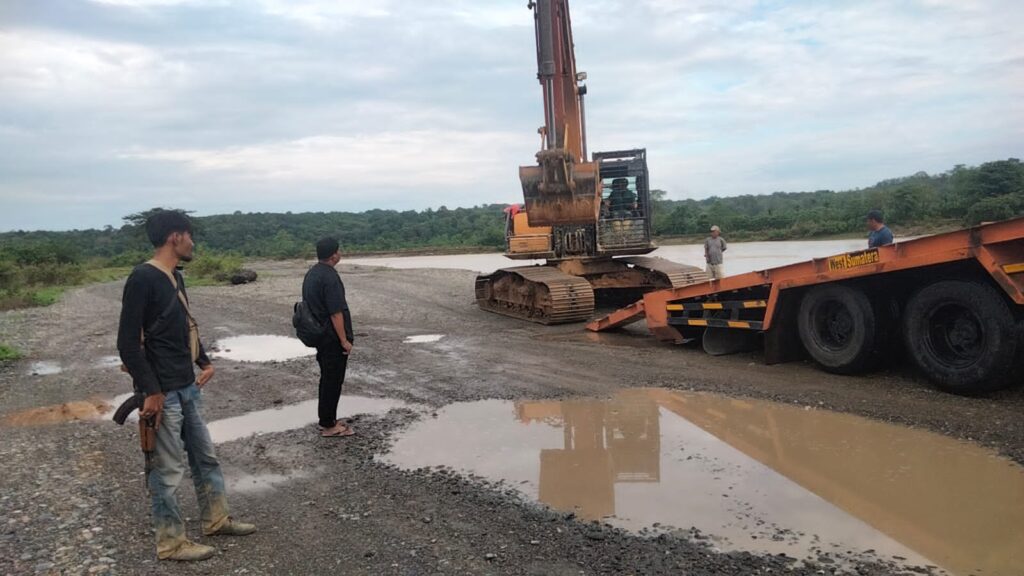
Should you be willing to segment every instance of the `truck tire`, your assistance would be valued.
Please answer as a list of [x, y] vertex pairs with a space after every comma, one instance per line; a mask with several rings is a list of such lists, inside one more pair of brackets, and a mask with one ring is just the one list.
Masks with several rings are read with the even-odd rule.
[[979, 394], [1003, 388], [1010, 383], [1021, 342], [1013, 314], [1002, 297], [989, 285], [969, 281], [949, 280], [934, 283], [921, 289], [909, 300], [904, 317], [904, 331], [906, 347], [918, 368], [939, 388], [948, 392], [965, 395]]
[[873, 367], [877, 359], [876, 352], [879, 341], [880, 318], [868, 297], [860, 290], [844, 285], [823, 285], [810, 290], [801, 300], [797, 318], [798, 332], [804, 347], [813, 360], [829, 373], [851, 374], [865, 371]]

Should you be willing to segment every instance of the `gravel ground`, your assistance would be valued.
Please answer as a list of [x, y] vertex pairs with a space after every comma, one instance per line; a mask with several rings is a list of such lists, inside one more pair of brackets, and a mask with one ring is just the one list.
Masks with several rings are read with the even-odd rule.
[[[206, 539], [222, 550], [213, 561], [186, 566], [155, 562], [135, 432], [104, 421], [0, 429], [0, 573], [7, 574], [662, 574], [831, 574], [841, 570], [829, 559], [798, 564], [791, 558], [716, 552], [700, 538], [663, 534], [633, 535], [522, 501], [510, 487], [459, 476], [443, 469], [404, 471], [373, 461], [395, 433], [423, 414], [400, 408], [379, 416], [355, 418], [358, 436], [341, 441], [321, 441], [311, 427], [234, 441], [218, 447], [228, 479], [276, 474], [290, 478], [264, 490], [238, 490], [228, 496], [238, 517], [257, 522], [261, 531], [245, 539]], [[988, 446], [1024, 464], [1024, 392], [1019, 388], [983, 398], [962, 398], [939, 393], [901, 367], [861, 378], [825, 375], [804, 362], [764, 367], [756, 355], [712, 358], [690, 349], [658, 344], [642, 336], [642, 328], [593, 340], [579, 326], [541, 327], [477, 311], [472, 299], [472, 272], [445, 270], [400, 271], [342, 266], [358, 335], [345, 393], [399, 399], [433, 408], [464, 400], [604, 396], [624, 387], [662, 387], [707, 391], [810, 405], [918, 427]], [[121, 285], [114, 283], [76, 289], [51, 308], [0, 314], [0, 340], [27, 352], [24, 360], [0, 367], [0, 417], [20, 410], [87, 398], [109, 398], [130, 390], [128, 378], [99, 362], [114, 351]], [[260, 281], [247, 286], [196, 288], [190, 292], [206, 342], [241, 333], [290, 335], [289, 317], [305, 267], [303, 263], [259, 263]], [[260, 365], [217, 360], [218, 373], [204, 394], [207, 421], [315, 398], [316, 364], [309, 358]], [[56, 360], [64, 369], [60, 374], [29, 376], [31, 361]], [[431, 347], [402, 344], [407, 335], [444, 334], [445, 338]], [[869, 563], [851, 568], [860, 574], [905, 573], [895, 567]], [[191, 486], [184, 486], [181, 499], [190, 518], [197, 517]]]

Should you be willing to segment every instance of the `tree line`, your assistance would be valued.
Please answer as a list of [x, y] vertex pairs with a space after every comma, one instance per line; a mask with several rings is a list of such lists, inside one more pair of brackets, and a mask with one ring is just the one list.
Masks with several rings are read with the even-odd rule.
[[[664, 191], [654, 190], [653, 230], [656, 236], [704, 234], [713, 223], [719, 225], [726, 233], [751, 239], [779, 240], [809, 238], [862, 231], [865, 212], [877, 208], [885, 212], [888, 222], [896, 226], [967, 225], [1024, 215], [1024, 166], [1019, 159], [1011, 158], [969, 167], [961, 165], [935, 176], [923, 172], [883, 181], [868, 188], [845, 191], [786, 192], [693, 200], [670, 200]], [[442, 208], [419, 211], [370, 210], [365, 212], [289, 213], [236, 213], [193, 218], [200, 252], [232, 253], [238, 256], [273, 258], [312, 257], [315, 240], [328, 234], [338, 237], [345, 252], [396, 251], [415, 249], [502, 249], [504, 242], [504, 205], [493, 204], [468, 208]], [[101, 260], [105, 265], [128, 266], [145, 260], [150, 251], [142, 226], [150, 211], [126, 216], [122, 226], [96, 230], [13, 232], [0, 234], [0, 282], [18, 266], [42, 264], [60, 266]]]
[[664, 193], [656, 191], [654, 230], [657, 235], [684, 235], [705, 233], [711, 225], [718, 224], [724, 231], [750, 238], [768, 240], [800, 239], [864, 231], [864, 215], [871, 209], [882, 209], [889, 224], [898, 227], [927, 226], [942, 223], [952, 226], [967, 226], [1024, 215], [1024, 166], [1019, 159], [1011, 158], [971, 167], [959, 165], [948, 171], [933, 176], [921, 171], [911, 176], [886, 180], [868, 188], [839, 192], [828, 190], [795, 193], [777, 192], [772, 194], [676, 201], [664, 199]]

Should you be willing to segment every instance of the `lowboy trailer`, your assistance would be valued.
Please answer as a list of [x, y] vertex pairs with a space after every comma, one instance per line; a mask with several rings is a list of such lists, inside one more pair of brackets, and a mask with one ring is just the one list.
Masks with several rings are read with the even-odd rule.
[[719, 355], [749, 349], [763, 340], [766, 363], [773, 364], [808, 356], [826, 371], [845, 374], [867, 371], [884, 359], [905, 354], [938, 388], [958, 394], [977, 394], [1002, 388], [1020, 381], [1024, 368], [1024, 217], [859, 251], [647, 293], [640, 301], [587, 324], [591, 331], [611, 330], [645, 318], [649, 331], [660, 340], [680, 343], [688, 339], [701, 338], [706, 352]]

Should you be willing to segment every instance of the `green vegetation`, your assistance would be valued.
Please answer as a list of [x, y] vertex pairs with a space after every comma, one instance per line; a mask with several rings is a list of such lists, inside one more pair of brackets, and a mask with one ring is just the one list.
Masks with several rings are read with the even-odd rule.
[[842, 192], [825, 190], [801, 193], [783, 193], [680, 201], [664, 200], [664, 194], [659, 192], [662, 199], [656, 202], [654, 230], [657, 235], [703, 235], [712, 224], [718, 224], [730, 237], [766, 240], [801, 239], [863, 232], [865, 212], [876, 207], [884, 211], [888, 223], [896, 228], [923, 231], [947, 229], [1024, 215], [1024, 163], [1012, 158], [971, 168], [960, 165], [945, 173], [932, 175], [921, 172], [912, 176], [883, 181], [869, 188]]
[[241, 270], [243, 262], [241, 257], [236, 255], [211, 253], [197, 259], [187, 267], [190, 285], [199, 285], [222, 284], [230, 281], [231, 276]]
[[[936, 176], [924, 173], [883, 181], [869, 188], [840, 192], [827, 190], [691, 200], [668, 200], [665, 191], [654, 190], [654, 231], [656, 237], [702, 237], [712, 224], [718, 224], [732, 240], [776, 240], [864, 234], [864, 217], [869, 208], [883, 209], [889, 223], [901, 233], [925, 233], [1024, 215], [1024, 163], [1012, 158], [971, 167], [960, 165]], [[414, 211], [372, 210], [361, 213], [240, 213], [195, 218], [196, 260], [185, 268], [190, 285], [224, 283], [241, 267], [243, 258], [313, 258], [315, 240], [330, 234], [338, 237], [346, 253], [428, 250], [461, 251], [502, 249], [504, 241], [504, 205], [496, 204], [467, 208]], [[156, 209], [126, 216], [122, 227], [62, 232], [15, 232], [0, 234], [0, 309], [51, 303], [59, 299], [63, 288], [89, 282], [109, 281], [125, 277], [131, 267], [150, 258], [151, 249], [144, 235], [144, 221]]]
[[19, 359], [21, 355], [19, 351], [12, 347], [4, 344], [0, 344], [0, 363], [12, 361]]
[[[152, 252], [146, 245], [141, 225], [150, 212], [126, 216], [126, 225], [119, 230], [55, 232], [11, 233], [0, 235], [0, 310], [37, 306], [47, 306], [58, 302], [67, 288], [89, 283], [108, 282], [122, 279], [130, 273], [132, 267], [149, 259]], [[227, 283], [232, 274], [242, 268], [241, 256], [209, 252], [185, 270], [191, 285], [209, 285]]]

